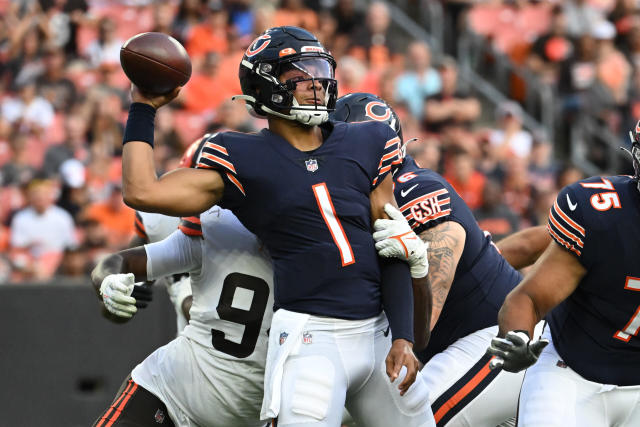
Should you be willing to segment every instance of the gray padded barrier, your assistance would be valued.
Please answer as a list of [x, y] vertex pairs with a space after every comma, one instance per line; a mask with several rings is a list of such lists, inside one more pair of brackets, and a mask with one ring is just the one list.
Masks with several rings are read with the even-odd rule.
[[102, 317], [98, 300], [88, 281], [76, 284], [0, 285], [0, 426], [15, 427], [66, 427], [89, 426], [111, 402], [122, 381], [132, 368], [155, 349], [173, 339], [176, 333], [175, 314], [164, 287], [155, 287], [153, 300], [147, 308], [139, 310], [138, 314], [126, 324], [114, 324]]

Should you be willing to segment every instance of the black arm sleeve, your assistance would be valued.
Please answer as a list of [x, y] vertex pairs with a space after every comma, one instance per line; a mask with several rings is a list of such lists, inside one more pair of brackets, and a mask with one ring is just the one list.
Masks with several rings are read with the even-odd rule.
[[380, 258], [380, 262], [382, 285], [381, 287], [383, 307], [388, 318], [393, 340], [400, 339], [405, 339], [414, 343], [413, 326], [413, 301], [412, 284], [409, 267], [406, 262], [393, 258]]

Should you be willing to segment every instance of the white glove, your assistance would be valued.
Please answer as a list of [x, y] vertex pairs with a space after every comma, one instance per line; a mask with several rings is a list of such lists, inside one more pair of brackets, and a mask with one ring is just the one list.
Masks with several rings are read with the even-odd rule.
[[391, 219], [379, 219], [375, 221], [373, 237], [376, 243], [375, 246], [380, 256], [385, 257], [395, 257], [406, 261], [410, 264], [411, 276], [414, 278], [424, 278], [428, 273], [428, 262], [427, 255], [428, 243], [422, 241], [411, 229], [410, 225], [400, 211], [389, 203], [384, 205], [384, 210]]
[[136, 299], [131, 296], [135, 285], [133, 272], [126, 274], [111, 274], [105, 277], [101, 283], [100, 292], [106, 309], [111, 313], [117, 316], [125, 318], [131, 318], [137, 312], [136, 303]]

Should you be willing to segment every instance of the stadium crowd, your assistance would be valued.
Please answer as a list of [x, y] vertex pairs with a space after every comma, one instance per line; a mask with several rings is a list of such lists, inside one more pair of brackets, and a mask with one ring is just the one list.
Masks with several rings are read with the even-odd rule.
[[[117, 1], [95, 0], [0, 0], [0, 283], [34, 282], [59, 277], [85, 277], [101, 256], [127, 246], [134, 233], [134, 212], [123, 204], [121, 190], [121, 142], [129, 99], [129, 82], [119, 66], [119, 48], [126, 39], [143, 31], [161, 31], [172, 35], [185, 46], [193, 61], [193, 75], [176, 102], [158, 111], [155, 155], [160, 174], [177, 167], [182, 151], [203, 132], [230, 129], [251, 133], [266, 124], [248, 115], [242, 102], [231, 102], [230, 96], [241, 93], [237, 77], [239, 60], [250, 42], [267, 27], [295, 24], [315, 32], [336, 58], [340, 94], [372, 91], [390, 103], [400, 115], [405, 138], [417, 138], [407, 148], [421, 166], [441, 172], [470, 206], [483, 229], [490, 231], [497, 239], [525, 226], [544, 224], [558, 189], [583, 177], [579, 170], [554, 159], [551, 137], [523, 129], [521, 106], [515, 100], [498, 106], [492, 114], [481, 114], [488, 107], [474, 94], [460, 89], [456, 59], [446, 56], [434, 60], [428, 43], [409, 40], [393, 27], [388, 6], [376, 1], [363, 8], [355, 0], [282, 1], [217, 0]], [[598, 107], [601, 118], [614, 127], [624, 113], [639, 116], [640, 96], [636, 67], [640, 27], [634, 2], [570, 1], [547, 5], [543, 2], [493, 1], [471, 7], [470, 2], [443, 1], [445, 7], [468, 15], [470, 26], [483, 35], [477, 24], [487, 19], [476, 16], [490, 9], [544, 7], [546, 20], [541, 23], [526, 55], [526, 64], [565, 90], [567, 108]], [[579, 34], [571, 31], [574, 13], [593, 16], [593, 26]], [[582, 94], [598, 96], [599, 103], [585, 101]], [[557, 34], [560, 16], [566, 22], [562, 34]]]

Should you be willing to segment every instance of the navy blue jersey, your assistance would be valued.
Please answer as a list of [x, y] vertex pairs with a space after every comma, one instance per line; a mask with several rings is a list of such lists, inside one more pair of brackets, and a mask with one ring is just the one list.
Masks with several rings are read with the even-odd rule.
[[198, 168], [217, 168], [225, 181], [224, 194], [218, 205], [232, 210], [244, 225], [264, 242], [274, 262], [275, 307], [305, 313], [348, 319], [361, 319], [376, 316], [381, 312], [380, 270], [372, 236], [370, 193], [399, 163], [399, 139], [388, 125], [377, 122], [355, 123], [329, 122], [321, 127], [330, 133], [319, 148], [308, 152], [299, 151], [281, 137], [265, 129], [255, 135], [231, 132], [217, 134], [208, 138], [198, 162]]
[[417, 235], [445, 221], [455, 221], [463, 227], [466, 233], [465, 245], [457, 267], [453, 282], [439, 318], [432, 332], [428, 347], [418, 355], [424, 364], [434, 355], [442, 351], [458, 339], [483, 328], [496, 325], [498, 312], [506, 296], [519, 282], [521, 278], [520, 274], [510, 266], [493, 245], [490, 236], [486, 236], [479, 227], [469, 208], [452, 187], [442, 176], [431, 170], [419, 168], [413, 159], [408, 156], [395, 176], [395, 196], [398, 206]]
[[548, 229], [552, 237], [558, 244], [577, 257], [587, 272], [574, 292], [547, 315], [555, 347], [565, 362], [585, 379], [600, 383], [623, 385], [640, 385], [640, 341], [636, 336], [640, 327], [640, 263], [638, 259], [640, 252], [640, 195], [636, 187], [637, 182], [629, 176], [593, 177], [567, 186], [559, 194], [550, 212]]

